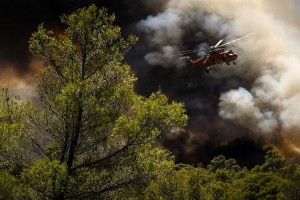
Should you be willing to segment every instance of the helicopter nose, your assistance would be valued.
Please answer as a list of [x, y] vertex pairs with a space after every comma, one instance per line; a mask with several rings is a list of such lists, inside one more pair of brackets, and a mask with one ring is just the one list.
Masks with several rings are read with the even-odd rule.
[[238, 57], [237, 53], [233, 52], [232, 52], [228, 54], [229, 57], [236, 58]]
[[238, 57], [237, 53], [233, 52], [229, 52], [227, 55], [229, 59], [230, 58], [232, 60], [236, 60]]

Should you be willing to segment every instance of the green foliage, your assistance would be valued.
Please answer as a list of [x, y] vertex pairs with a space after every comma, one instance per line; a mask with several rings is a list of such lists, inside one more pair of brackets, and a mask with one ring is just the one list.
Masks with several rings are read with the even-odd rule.
[[266, 152], [265, 160], [264, 164], [260, 166], [256, 166], [252, 171], [256, 171], [271, 172], [279, 172], [279, 170], [283, 167], [284, 159], [276, 149], [272, 149]]
[[195, 168], [191, 167], [185, 167], [177, 171], [173, 171], [172, 173], [167, 174], [164, 176], [160, 177], [155, 181], [151, 182], [150, 186], [146, 189], [146, 193], [144, 194], [146, 199], [174, 199], [172, 200], [179, 199], [207, 199], [209, 196], [209, 188], [212, 188], [210, 183], [213, 177], [209, 173], [208, 171], [202, 168]]
[[135, 77], [131, 74], [129, 66], [123, 62], [125, 54], [138, 39], [134, 36], [130, 36], [125, 40], [121, 35], [120, 27], [114, 25], [115, 16], [107, 14], [106, 8], [99, 9], [95, 5], [77, 10], [69, 16], [63, 16], [62, 21], [67, 28], [60, 37], [40, 25], [30, 39], [30, 51], [45, 63], [46, 67], [38, 75], [39, 81], [37, 91], [41, 99], [41, 105], [35, 107], [15, 97], [11, 97], [7, 90], [0, 90], [0, 199], [171, 199], [296, 199], [300, 199], [300, 168], [298, 164], [283, 165], [284, 158], [274, 149], [267, 152], [264, 164], [249, 171], [240, 167], [234, 159], [227, 159], [221, 155], [214, 158], [206, 168], [181, 164], [175, 165], [173, 156], [165, 149], [156, 147], [152, 144], [156, 137], [178, 127], [185, 126], [187, 119], [183, 104], [169, 101], [160, 91], [152, 94], [147, 98], [137, 95], [134, 91]]
[[122, 115], [116, 122], [116, 126], [114, 128], [115, 134], [122, 134], [122, 136], [127, 138], [133, 142], [133, 144], [140, 144], [147, 143], [157, 137], [161, 131], [164, 131], [170, 127], [175, 126], [183, 125], [187, 119], [187, 116], [182, 114], [184, 111], [182, 105], [178, 107], [178, 103], [174, 103], [169, 104], [167, 98], [159, 92], [151, 95], [148, 100], [142, 97], [137, 97], [135, 103], [132, 108], [132, 111], [129, 115], [127, 114]]
[[283, 167], [283, 163], [284, 159], [283, 158], [279, 153], [277, 150], [273, 149], [267, 152], [265, 158], [265, 163], [261, 166], [262, 171], [277, 171], [281, 168]]
[[[158, 178], [150, 184], [143, 194], [145, 199], [221, 199], [229, 199], [233, 200], [246, 199], [262, 199], [266, 200], [275, 199], [296, 199], [300, 196], [297, 191], [299, 181], [299, 174], [296, 169], [300, 169], [298, 165], [292, 165], [285, 168], [277, 168], [278, 171], [263, 172], [251, 171], [251, 172], [246, 169], [241, 169], [234, 159], [227, 159], [221, 155], [216, 157], [215, 157], [207, 167], [207, 169], [201, 167], [195, 168], [188, 165], [183, 165], [175, 166], [172, 172]], [[268, 153], [265, 158], [270, 158]]]
[[226, 159], [223, 155], [219, 155], [211, 160], [211, 163], [207, 166], [208, 170], [214, 173], [218, 181], [219, 180], [225, 182], [235, 178], [235, 176], [241, 175], [241, 173], [237, 173], [241, 171], [241, 168], [237, 163], [235, 159], [230, 159], [226, 160]]
[[[115, 16], [108, 14], [105, 8], [99, 9], [93, 5], [87, 8], [82, 8], [67, 16], [61, 18], [66, 27], [65, 33], [59, 36], [40, 25], [30, 39], [29, 44], [30, 51], [45, 63], [45, 69], [38, 74], [38, 81], [37, 91], [41, 98], [41, 105], [35, 107], [10, 97], [6, 90], [0, 94], [0, 164], [5, 169], [3, 177], [12, 182], [17, 182], [19, 191], [24, 191], [19, 198], [45, 199], [91, 199], [98, 198], [117, 199], [132, 196], [126, 191], [138, 192], [147, 186], [151, 180], [170, 172], [174, 164], [174, 158], [167, 150], [155, 148], [151, 144], [157, 136], [168, 131], [173, 128], [184, 126], [187, 119], [182, 104], [169, 101], [160, 91], [147, 98], [137, 95], [134, 91], [134, 83], [136, 79], [130, 72], [130, 67], [122, 61], [126, 53], [137, 40], [136, 36], [130, 36], [125, 40], [121, 35], [120, 27], [114, 25]], [[9, 198], [8, 194], [16, 188], [8, 184], [6, 188], [0, 184], [0, 189]]]
[[19, 97], [11, 97], [9, 94], [7, 89], [2, 89], [0, 92], [0, 164], [1, 168], [3, 168], [15, 171], [15, 173], [18, 173], [19, 169], [28, 162], [27, 155], [23, 155], [23, 151], [30, 138], [25, 137], [26, 132], [24, 131], [24, 127], [26, 124], [26, 120], [29, 114], [33, 112], [33, 109], [28, 103], [20, 101]]
[[59, 196], [66, 186], [67, 180], [67, 170], [65, 165], [60, 163], [56, 160], [51, 161], [47, 159], [42, 160], [38, 160], [29, 168], [25, 169], [22, 173], [22, 179], [25, 184], [30, 187], [29, 192], [32, 197], [39, 198], [48, 198], [53, 199], [62, 197]]
[[1, 170], [0, 173], [0, 199], [13, 199], [19, 196], [20, 195], [19, 186], [20, 184], [16, 178], [7, 171], [3, 170]]
[[284, 196], [283, 192], [283, 187], [286, 183], [286, 181], [277, 175], [276, 174], [267, 172], [268, 173], [260, 172], [252, 173], [254, 172], [248, 174], [245, 178], [240, 179], [234, 182], [227, 191], [225, 197], [227, 199], [243, 199], [247, 200], [254, 199], [266, 200], [277, 199], [282, 199]]
[[290, 200], [295, 200], [300, 199], [300, 166], [297, 164], [293, 162], [292, 163], [283, 168], [281, 173], [283, 178], [288, 182], [284, 185], [284, 187], [283, 192], [285, 196], [285, 198], [283, 199]]
[[241, 170], [240, 166], [237, 163], [235, 159], [230, 159], [226, 160], [226, 158], [222, 155], [220, 155], [212, 159], [210, 164], [208, 165], [208, 169], [213, 172], [216, 172], [218, 170], [225, 170], [229, 172], [232, 171], [237, 172]]

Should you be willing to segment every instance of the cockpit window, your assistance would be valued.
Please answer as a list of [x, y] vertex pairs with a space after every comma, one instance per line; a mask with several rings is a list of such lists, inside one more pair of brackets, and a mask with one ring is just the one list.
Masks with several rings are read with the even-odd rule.
[[227, 56], [233, 56], [234, 55], [234, 51], [232, 50], [230, 50], [227, 52]]

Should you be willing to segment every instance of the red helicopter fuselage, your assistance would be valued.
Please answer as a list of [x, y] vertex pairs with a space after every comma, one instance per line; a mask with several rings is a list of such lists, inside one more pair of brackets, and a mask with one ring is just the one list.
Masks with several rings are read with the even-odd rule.
[[237, 53], [236, 53], [232, 50], [228, 50], [230, 51], [225, 51], [218, 53], [213, 53], [207, 54], [203, 56], [198, 59], [194, 60], [191, 59], [191, 57], [187, 57], [188, 62], [194, 65], [200, 65], [204, 67], [207, 67], [219, 64], [225, 63], [229, 65], [230, 62], [234, 62], [238, 57]]
[[223, 40], [222, 38], [216, 45], [210, 47], [209, 50], [209, 54], [205, 54], [205, 55], [195, 60], [194, 60], [189, 56], [185, 56], [191, 54], [200, 52], [201, 51], [206, 51], [203, 49], [197, 50], [193, 50], [181, 51], [181, 54], [178, 54], [184, 56], [190, 64], [197, 65], [201, 67], [206, 67], [206, 72], [208, 73], [211, 66], [219, 64], [224, 64], [225, 62], [228, 66], [231, 62], [235, 65], [235, 61], [238, 57], [237, 53], [236, 53], [232, 50], [225, 51], [225, 46], [232, 43], [252, 35], [255, 33], [251, 33], [249, 34], [244, 36], [226, 43], [221, 45], [221, 44]]

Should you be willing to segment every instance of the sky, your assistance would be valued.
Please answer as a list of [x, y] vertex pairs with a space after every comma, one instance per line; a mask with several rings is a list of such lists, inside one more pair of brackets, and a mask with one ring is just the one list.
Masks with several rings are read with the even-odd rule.
[[[36, 81], [34, 75], [41, 67], [41, 62], [33, 57], [28, 50], [28, 39], [40, 23], [44, 22], [46, 26], [56, 31], [62, 30], [58, 20], [61, 14], [67, 14], [76, 9], [93, 3], [100, 7], [104, 6], [116, 14], [116, 24], [121, 26], [124, 37], [130, 34], [138, 35], [140, 40], [128, 54], [125, 61], [130, 64], [138, 79], [135, 89], [138, 93], [145, 96], [160, 89], [172, 100], [184, 103], [189, 117], [188, 127], [162, 136], [160, 143], [175, 154], [177, 162], [192, 163], [202, 162], [206, 165], [210, 159], [219, 154], [235, 158], [241, 165], [251, 167], [262, 162], [265, 151], [272, 146], [279, 149], [289, 160], [299, 159], [300, 130], [300, 78], [300, 54], [298, 50], [300, 43], [299, 0], [287, 0], [284, 4], [278, 0], [255, 1], [251, 0], [227, 0], [226, 2], [219, 0], [154, 0], [150, 1], [112, 0], [31, 0], [27, 1], [13, 0], [0, 2], [0, 86], [10, 88], [13, 93], [20, 94], [25, 98], [37, 101], [34, 91]], [[222, 39], [226, 42], [253, 32], [256, 34], [226, 47], [236, 51], [239, 55], [236, 66], [214, 66], [210, 74], [205, 74], [200, 67], [192, 66], [171, 55], [178, 54], [181, 50], [196, 49], [205, 49]]]

